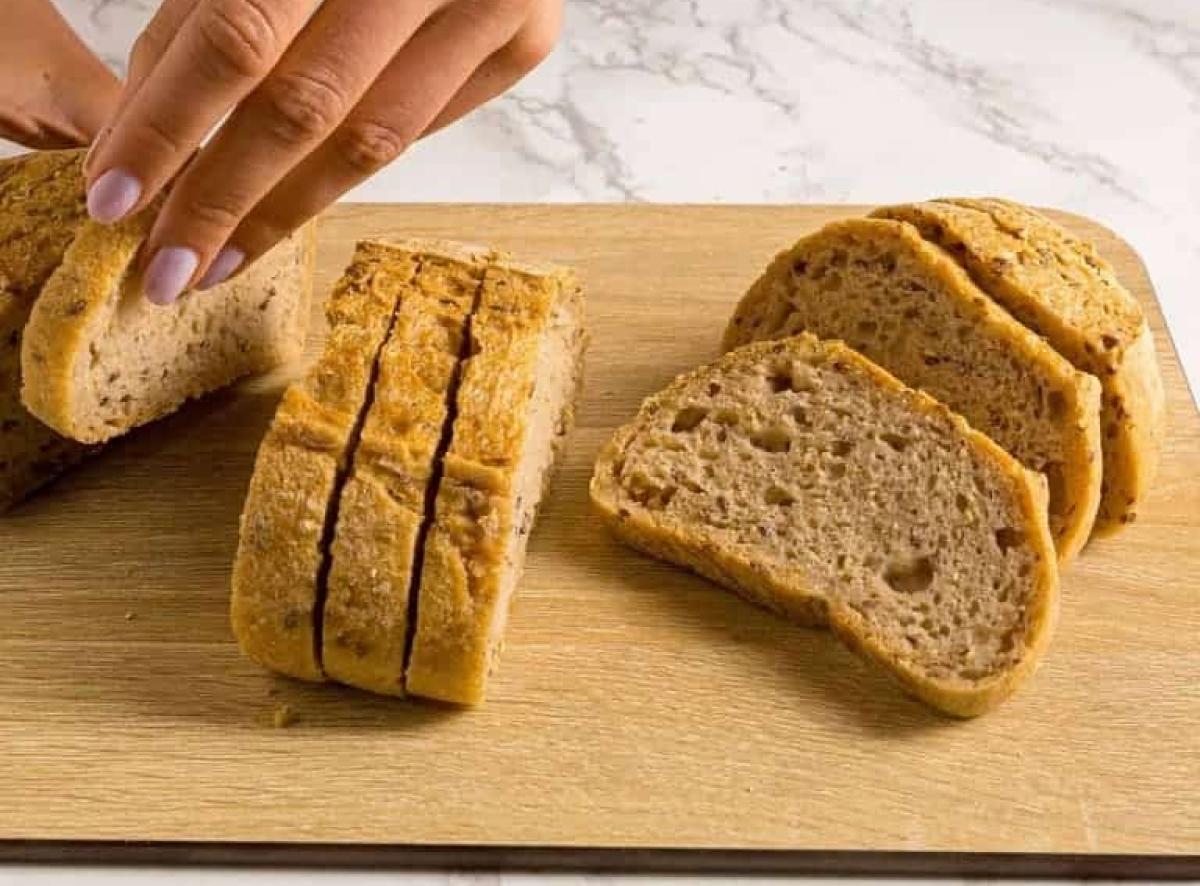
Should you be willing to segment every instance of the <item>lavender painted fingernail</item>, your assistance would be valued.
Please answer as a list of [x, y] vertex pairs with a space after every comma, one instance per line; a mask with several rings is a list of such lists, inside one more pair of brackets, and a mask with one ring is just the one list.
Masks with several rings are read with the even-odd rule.
[[148, 300], [159, 305], [169, 305], [175, 302], [184, 290], [195, 271], [198, 264], [198, 255], [194, 250], [184, 247], [166, 247], [161, 249], [154, 255], [146, 269], [143, 280], [143, 290]]
[[100, 176], [93, 184], [87, 193], [87, 207], [90, 217], [102, 223], [111, 223], [119, 220], [129, 213], [138, 202], [142, 192], [141, 183], [129, 173], [120, 169], [112, 169]]
[[222, 283], [241, 266], [245, 259], [245, 253], [237, 247], [227, 246], [222, 248], [208, 269], [197, 284], [195, 288], [199, 290], [206, 290]]

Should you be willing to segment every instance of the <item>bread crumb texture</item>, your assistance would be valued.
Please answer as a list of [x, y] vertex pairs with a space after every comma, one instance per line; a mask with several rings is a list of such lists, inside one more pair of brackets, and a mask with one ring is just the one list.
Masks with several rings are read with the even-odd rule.
[[807, 331], [822, 338], [842, 340], [905, 382], [941, 400], [1013, 454], [1023, 465], [1046, 476], [1050, 485], [1050, 521], [1061, 558], [1070, 559], [1084, 546], [1093, 524], [1101, 492], [1100, 387], [1095, 378], [1080, 372], [1038, 336], [1018, 322], [981, 291], [947, 253], [924, 240], [916, 229], [905, 222], [856, 219], [833, 223], [781, 254], [743, 298], [726, 332], [725, 347]]
[[736, 349], [714, 365], [690, 373], [645, 403], [634, 423], [620, 430], [599, 458], [592, 486], [593, 500], [622, 538], [647, 552], [681, 563], [799, 622], [829, 625], [851, 646], [879, 664], [924, 700], [952, 714], [974, 715], [998, 703], [1032, 668], [1046, 646], [1055, 610], [1058, 575], [1044, 510], [1044, 485], [994, 444], [933, 399], [911, 390], [845, 346], [803, 336]]
[[1140, 304], [1120, 283], [1114, 271], [1092, 246], [1033, 209], [999, 199], [950, 199], [880, 208], [874, 217], [902, 220], [915, 226], [927, 240], [950, 253], [984, 291], [1067, 358], [1077, 369], [1095, 375], [1102, 385], [1103, 485], [1096, 529], [1106, 534], [1132, 522], [1154, 479], [1165, 432], [1165, 396], [1152, 335]]

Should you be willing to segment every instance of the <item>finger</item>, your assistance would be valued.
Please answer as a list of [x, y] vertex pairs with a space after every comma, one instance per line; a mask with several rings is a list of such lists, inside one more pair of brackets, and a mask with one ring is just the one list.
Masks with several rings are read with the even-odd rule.
[[422, 134], [422, 138], [439, 131], [478, 107], [506, 92], [540, 64], [552, 51], [561, 28], [562, 4], [557, 0], [538, 4], [529, 18], [509, 43], [490, 56], [469, 79]]
[[[336, 129], [394, 57], [396, 45], [404, 45], [436, 8], [437, 0], [331, 0], [322, 7], [273, 70], [233, 114], [186, 172], [176, 181], [146, 244], [151, 259], [145, 277], [146, 293], [158, 302], [175, 297], [152, 271], [156, 251], [185, 248], [194, 254], [197, 279], [242, 219], [292, 169]], [[170, 280], [172, 290], [181, 282], [176, 276]]]
[[267, 75], [302, 26], [314, 0], [200, 0], [183, 22], [182, 27], [112, 124], [110, 134], [96, 150], [89, 179], [89, 211], [97, 220], [109, 222], [121, 218], [147, 204], [183, 165], [211, 128]]
[[56, 63], [43, 76], [43, 82], [56, 117], [61, 117], [66, 124], [73, 144], [87, 143], [99, 130], [114, 107], [120, 90], [120, 83], [116, 76], [84, 42], [51, 5], [49, 10], [58, 20], [62, 44], [55, 49]]
[[135, 41], [131, 50], [126, 78], [126, 97], [135, 93], [149, 74], [158, 64], [183, 28], [187, 20], [200, 0], [163, 0], [151, 19]]
[[89, 69], [61, 83], [54, 84], [55, 103], [70, 120], [72, 126], [82, 134], [83, 138], [80, 144], [88, 143], [99, 133], [112, 114], [119, 99], [121, 88], [120, 81], [99, 59], [89, 54], [91, 63]]
[[0, 137], [27, 147], [37, 149], [51, 149], [75, 147], [87, 142], [87, 135], [66, 120], [56, 121], [39, 120], [23, 113], [14, 111], [0, 111]]
[[162, 58], [199, 0], [164, 0], [146, 26], [136, 39], [131, 49], [125, 83], [115, 106], [102, 125], [84, 160], [84, 174], [90, 178], [95, 169], [95, 158], [112, 130], [112, 124], [126, 109], [150, 73]]
[[247, 257], [246, 265], [338, 197], [394, 160], [424, 131], [482, 62], [508, 41], [520, 25], [520, 19], [511, 20], [500, 14], [482, 21], [477, 5], [455, 4], [428, 21], [396, 57], [336, 132], [279, 183], [243, 222], [231, 238], [229, 246]]

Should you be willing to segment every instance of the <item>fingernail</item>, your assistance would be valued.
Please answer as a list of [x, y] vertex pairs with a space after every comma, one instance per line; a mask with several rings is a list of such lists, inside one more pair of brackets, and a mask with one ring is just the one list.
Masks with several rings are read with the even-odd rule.
[[143, 279], [143, 291], [148, 300], [159, 305], [169, 305], [175, 302], [184, 290], [195, 271], [198, 264], [198, 256], [194, 250], [183, 247], [167, 247], [161, 249], [154, 255], [146, 269]]
[[120, 220], [137, 204], [142, 192], [141, 182], [122, 169], [112, 169], [100, 176], [89, 189], [87, 197], [87, 207], [90, 217], [102, 223], [110, 223]]
[[245, 252], [235, 247], [227, 246], [222, 248], [208, 269], [197, 284], [195, 288], [199, 290], [206, 290], [223, 282], [242, 265], [245, 259]]

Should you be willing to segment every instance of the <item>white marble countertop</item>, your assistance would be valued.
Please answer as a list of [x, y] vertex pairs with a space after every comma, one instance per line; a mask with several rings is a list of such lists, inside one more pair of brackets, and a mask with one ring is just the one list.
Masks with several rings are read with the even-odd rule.
[[[383, 201], [887, 202], [949, 194], [996, 194], [1091, 215], [1126, 236], [1145, 256], [1194, 390], [1200, 382], [1200, 152], [1200, 3], [1195, 0], [713, 0], [569, 0], [565, 31], [557, 53], [515, 92], [427, 142], [351, 195], [352, 199]], [[130, 43], [157, 3], [152, 0], [57, 0], [73, 24], [113, 67], [122, 68]], [[176, 883], [383, 882], [384, 874], [270, 875], [199, 871], [172, 877]], [[408, 883], [523, 883], [526, 878], [412, 874]], [[29, 883], [75, 882], [79, 873], [40, 868]], [[141, 883], [127, 871], [96, 872], [90, 882]], [[0, 885], [30, 872], [0, 868]], [[604, 878], [561, 877], [566, 885]]]

